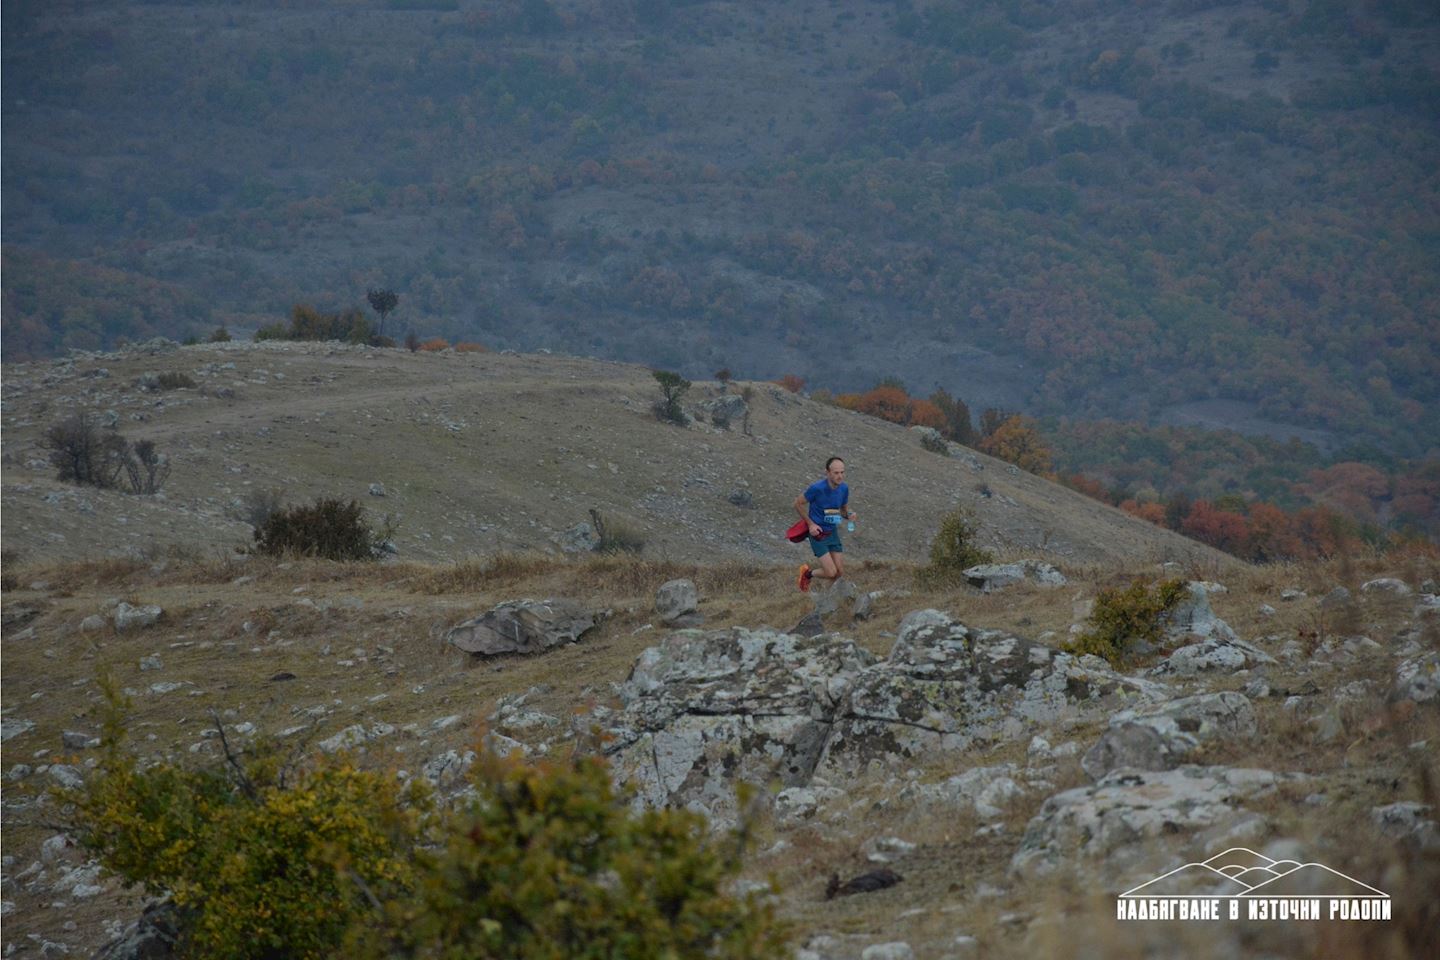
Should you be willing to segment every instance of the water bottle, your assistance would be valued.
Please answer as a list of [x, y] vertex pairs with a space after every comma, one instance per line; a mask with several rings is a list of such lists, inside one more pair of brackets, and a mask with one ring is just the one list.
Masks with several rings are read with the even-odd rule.
[[853, 532], [855, 529], [855, 524], [853, 520], [847, 522], [847, 532]]

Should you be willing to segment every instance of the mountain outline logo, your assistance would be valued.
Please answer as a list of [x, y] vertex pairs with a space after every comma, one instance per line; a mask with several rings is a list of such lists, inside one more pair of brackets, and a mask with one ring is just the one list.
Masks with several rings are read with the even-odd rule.
[[1117, 920], [1195, 920], [1245, 917], [1254, 920], [1390, 920], [1392, 899], [1388, 893], [1319, 862], [1274, 859], [1244, 847], [1232, 847], [1203, 861], [1186, 863], [1117, 895]]

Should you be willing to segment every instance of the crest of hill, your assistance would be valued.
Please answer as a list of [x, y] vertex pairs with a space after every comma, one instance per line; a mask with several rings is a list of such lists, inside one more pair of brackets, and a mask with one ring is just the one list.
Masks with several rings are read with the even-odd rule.
[[[374, 515], [389, 513], [400, 522], [394, 542], [405, 559], [442, 560], [520, 550], [560, 553], [567, 531], [588, 520], [591, 509], [642, 534], [647, 556], [698, 562], [739, 558], [779, 562], [802, 555], [780, 535], [795, 518], [792, 501], [835, 454], [845, 458], [860, 529], [846, 538], [850, 551], [867, 559], [923, 561], [942, 515], [959, 506], [972, 508], [980, 522], [980, 543], [1002, 556], [1038, 556], [1063, 564], [1176, 560], [1222, 567], [1239, 561], [979, 453], [947, 458], [924, 450], [915, 434], [899, 426], [808, 400], [768, 383], [696, 383], [684, 398], [689, 407], [727, 392], [748, 396], [748, 433], [737, 419], [727, 430], [697, 419], [686, 429], [657, 421], [652, 408], [660, 393], [648, 368], [555, 355], [420, 353], [336, 345], [267, 342], [200, 345], [154, 353], [83, 354], [61, 361], [6, 366], [4, 394], [4, 534], [8, 548], [29, 560], [70, 559], [179, 545], [227, 551], [251, 539], [238, 507], [247, 494], [281, 487], [291, 503], [322, 495], [359, 499]], [[163, 496], [140, 497], [58, 483], [39, 443], [46, 426], [81, 410], [116, 420], [127, 439], [152, 439], [174, 462]], [[197, 387], [154, 393], [136, 386], [143, 374], [189, 375]], [[731, 502], [738, 490], [749, 494], [748, 508]]]

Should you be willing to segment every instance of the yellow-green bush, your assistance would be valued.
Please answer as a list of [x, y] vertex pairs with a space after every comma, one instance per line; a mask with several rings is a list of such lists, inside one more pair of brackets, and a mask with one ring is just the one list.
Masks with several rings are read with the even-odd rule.
[[125, 703], [105, 679], [108, 710], [100, 768], [83, 789], [71, 793], [75, 835], [106, 867], [153, 894], [169, 894], [180, 909], [182, 955], [193, 960], [471, 958], [657, 958], [761, 958], [782, 956], [785, 938], [770, 906], [756, 897], [730, 895], [744, 846], [736, 836], [712, 836], [699, 814], [668, 810], [633, 813], [613, 791], [606, 765], [596, 757], [540, 767], [485, 755], [474, 767], [475, 798], [463, 810], [437, 813], [427, 789], [401, 787], [393, 776], [359, 769], [344, 758], [319, 758], [303, 769], [285, 765], [273, 749], [232, 757], [222, 766], [190, 771], [165, 762], [144, 768], [123, 745]]
[[1137, 642], [1154, 644], [1160, 640], [1164, 625], [1164, 615], [1178, 604], [1187, 593], [1184, 581], [1177, 579], [1154, 582], [1150, 577], [1138, 577], [1125, 588], [1113, 588], [1100, 591], [1088, 620], [1090, 628], [1063, 647], [1069, 653], [1098, 655], [1116, 666], [1123, 665]]
[[413, 883], [413, 847], [422, 834], [429, 803], [425, 791], [402, 789], [393, 776], [359, 770], [346, 760], [327, 760], [307, 769], [286, 769], [274, 751], [224, 768], [187, 771], [165, 762], [145, 768], [122, 745], [121, 701], [110, 691], [113, 716], [108, 720], [99, 774], [74, 796], [77, 838], [109, 869], [153, 894], [168, 893], [181, 911], [184, 956], [209, 960], [248, 960], [273, 957], [332, 958], [347, 929], [375, 908], [375, 892], [409, 888]]
[[682, 810], [653, 810], [635, 815], [614, 794], [605, 763], [591, 757], [563, 765], [532, 766], [516, 760], [489, 757], [476, 764], [477, 798], [465, 813], [449, 821], [440, 850], [420, 852], [415, 895], [387, 903], [384, 920], [352, 938], [352, 956], [374, 960], [409, 958], [436, 960], [531, 960], [735, 958], [779, 957], [784, 951], [783, 933], [770, 906], [752, 894], [742, 899], [726, 892], [740, 865], [741, 843], [734, 837], [711, 837], [702, 816]]

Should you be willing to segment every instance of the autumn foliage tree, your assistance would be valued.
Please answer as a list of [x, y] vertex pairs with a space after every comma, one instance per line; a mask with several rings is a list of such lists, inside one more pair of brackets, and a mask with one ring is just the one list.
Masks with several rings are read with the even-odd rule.
[[1053, 472], [1053, 454], [1044, 442], [1034, 421], [1026, 416], [1016, 414], [1001, 422], [979, 442], [978, 448], [983, 452], [1013, 464], [1029, 472], [1048, 477]]

